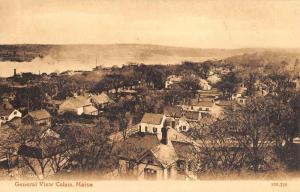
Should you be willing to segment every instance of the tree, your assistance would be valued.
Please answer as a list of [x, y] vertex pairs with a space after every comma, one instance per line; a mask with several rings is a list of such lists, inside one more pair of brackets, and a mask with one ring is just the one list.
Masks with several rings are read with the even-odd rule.
[[110, 142], [108, 137], [110, 133], [110, 129], [106, 129], [100, 122], [95, 126], [84, 126], [78, 125], [70, 127], [70, 126], [66, 127], [68, 130], [68, 134], [66, 139], [69, 146], [72, 146], [74, 152], [71, 157], [71, 158], [76, 165], [74, 169], [80, 172], [90, 171], [91, 172], [95, 171], [104, 173], [106, 171], [110, 170], [114, 165], [114, 160], [112, 159], [111, 152], [113, 146]]
[[196, 78], [186, 77], [180, 82], [180, 88], [181, 86], [183, 90], [187, 90], [191, 91], [195, 94], [200, 87], [199, 84], [199, 79]]
[[[45, 131], [48, 130], [42, 127], [30, 126], [25, 126], [17, 127], [10, 123], [10, 130], [6, 138], [2, 140], [0, 145], [1, 149], [6, 155], [9, 163], [8, 169], [9, 173], [12, 169], [18, 169], [18, 171], [22, 171], [26, 174], [30, 173], [34, 175], [40, 179], [44, 178], [48, 176], [52, 173], [58, 172], [68, 164], [69, 157], [68, 154], [68, 150], [63, 144], [61, 139], [50, 136], [45, 135]], [[13, 162], [14, 157], [18, 159], [17, 164]]]
[[293, 127], [292, 110], [290, 107], [273, 99], [255, 98], [251, 98], [247, 103], [245, 107], [240, 108], [236, 111], [233, 112], [223, 119], [219, 120], [212, 125], [212, 128], [204, 137], [200, 138], [203, 146], [203, 150], [200, 154], [203, 163], [202, 168], [222, 170], [234, 170], [249, 169], [254, 171], [269, 170], [276, 169], [283, 164], [278, 149], [283, 149], [286, 147], [285, 143], [289, 142], [291, 134], [289, 135], [291, 127]]
[[123, 75], [114, 73], [116, 74], [111, 74], [107, 75], [102, 79], [94, 86], [93, 91], [99, 91], [97, 92], [105, 91], [109, 91], [110, 89], [114, 89], [115, 93], [118, 94], [118, 92], [119, 88], [123, 87], [125, 83], [125, 77]]
[[230, 98], [236, 89], [240, 80], [234, 72], [230, 72], [222, 77], [222, 81], [217, 85], [218, 87], [222, 92], [224, 97], [228, 99], [229, 98]]
[[255, 84], [257, 79], [257, 75], [253, 73], [250, 73], [248, 79], [246, 81], [247, 93], [245, 93], [249, 96], [253, 96], [256, 89]]
[[202, 63], [201, 66], [200, 74], [201, 78], [206, 79], [208, 78], [210, 70], [212, 66], [212, 62], [210, 61], [206, 61]]

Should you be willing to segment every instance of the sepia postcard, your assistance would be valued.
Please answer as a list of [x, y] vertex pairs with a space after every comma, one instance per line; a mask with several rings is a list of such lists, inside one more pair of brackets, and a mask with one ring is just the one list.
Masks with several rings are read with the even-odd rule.
[[268, 191], [285, 192], [300, 191], [300, 1], [296, 0], [95, 0], [0, 0], [0, 191], [87, 191], [124, 192], [161, 191], [165, 192], [202, 191], [209, 192]]

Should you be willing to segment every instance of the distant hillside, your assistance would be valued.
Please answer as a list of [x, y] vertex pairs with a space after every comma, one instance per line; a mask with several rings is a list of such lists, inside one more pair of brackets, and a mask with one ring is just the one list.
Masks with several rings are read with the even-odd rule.
[[18, 72], [31, 71], [36, 73], [39, 72], [47, 72], [71, 70], [90, 70], [97, 65], [101, 65], [105, 67], [118, 66], [130, 63], [159, 64], [175, 64], [180, 63], [185, 60], [194, 61], [202, 61], [210, 59], [223, 59], [238, 55], [258, 53], [273, 50], [267, 49], [206, 49], [194, 48], [174, 47], [157, 45], [141, 44], [121, 44], [99, 45], [28, 45], [0, 45], [0, 76], [11, 76], [14, 68], [16, 68]]
[[167, 64], [178, 63], [183, 60], [202, 61], [208, 59], [217, 59], [224, 58], [245, 53], [251, 53], [261, 51], [260, 49], [205, 49], [193, 48], [175, 47], [155, 45], [139, 44], [113, 44], [109, 45], [0, 45], [0, 61], [15, 61], [19, 62], [26, 61], [30, 61], [38, 57], [42, 58], [47, 57], [58, 61], [63, 60], [73, 60], [80, 61], [83, 63], [95, 63], [98, 58], [98, 62], [106, 66], [119, 65], [126, 64], [132, 62], [143, 63], [148, 64], [153, 63], [160, 64]]
[[279, 50], [267, 51], [252, 53], [247, 53], [240, 55], [229, 57], [225, 60], [229, 63], [231, 63], [236, 66], [246, 67], [255, 68], [253, 67], [269, 66], [273, 68], [275, 70], [284, 70], [282, 69], [292, 72], [299, 73], [300, 71], [300, 51], [296, 49], [292, 50]]

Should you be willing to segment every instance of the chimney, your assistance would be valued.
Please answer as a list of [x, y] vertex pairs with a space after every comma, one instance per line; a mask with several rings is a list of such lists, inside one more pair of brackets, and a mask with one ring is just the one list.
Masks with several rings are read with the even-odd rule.
[[171, 123], [171, 127], [175, 129], [175, 119], [172, 119]]
[[161, 143], [165, 145], [169, 144], [168, 143], [168, 130], [169, 128], [165, 126], [164, 126], [161, 131], [162, 131], [162, 136]]

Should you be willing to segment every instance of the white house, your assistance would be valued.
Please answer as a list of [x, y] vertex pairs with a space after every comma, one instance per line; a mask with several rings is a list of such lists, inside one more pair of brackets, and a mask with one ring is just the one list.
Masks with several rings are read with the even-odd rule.
[[170, 88], [171, 85], [176, 84], [181, 82], [183, 78], [182, 76], [173, 75], [169, 75], [171, 76], [168, 76], [165, 82], [165, 87], [166, 89]]
[[114, 103], [114, 102], [108, 95], [103, 92], [104, 93], [98, 94], [92, 94], [89, 96], [90, 100], [91, 103], [98, 108], [102, 108], [110, 104], [110, 103]]
[[175, 129], [180, 132], [185, 132], [189, 130], [190, 126], [190, 125], [185, 117], [175, 118], [169, 118], [171, 117], [167, 118], [167, 120], [172, 128]]
[[209, 84], [206, 80], [202, 79], [200, 79], [199, 82], [199, 86], [201, 90], [206, 90], [207, 91], [212, 89], [212, 86], [210, 85]]
[[212, 110], [215, 105], [215, 103], [211, 101], [191, 100], [193, 101], [189, 104], [186, 104], [180, 105], [184, 111], [196, 111], [207, 112], [207, 113], [211, 111], [212, 111]]
[[43, 109], [44, 110], [39, 110], [28, 112], [28, 114], [23, 117], [22, 122], [25, 124], [37, 125], [42, 126], [51, 127], [52, 123], [52, 118], [51, 114], [47, 111]]
[[146, 113], [145, 113], [140, 123], [139, 124], [139, 131], [141, 132], [152, 133], [156, 134], [161, 135], [161, 129], [163, 128], [166, 118], [166, 116], [162, 114]]
[[92, 104], [87, 97], [83, 96], [76, 96], [78, 97], [73, 97], [66, 99], [59, 107], [59, 111], [58, 109], [59, 114], [62, 114], [67, 112], [74, 113], [78, 115], [83, 115], [81, 114], [90, 115], [98, 115], [98, 111], [94, 106], [93, 108]]
[[19, 111], [15, 109], [0, 109], [0, 127], [3, 124], [12, 120], [15, 118], [20, 118], [22, 117], [22, 113]]
[[119, 163], [118, 170], [119, 176], [126, 178], [131, 178], [139, 180], [161, 180], [176, 179], [189, 180], [196, 179], [192, 169], [193, 165], [193, 160], [196, 149], [192, 143], [172, 140], [168, 133], [168, 128], [164, 128], [163, 132], [164, 132], [162, 139], [158, 139], [155, 135], [147, 134], [142, 137], [137, 136], [133, 137], [130, 137], [116, 147], [119, 152]]

